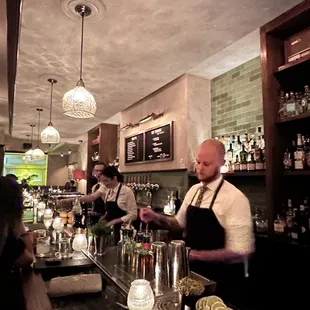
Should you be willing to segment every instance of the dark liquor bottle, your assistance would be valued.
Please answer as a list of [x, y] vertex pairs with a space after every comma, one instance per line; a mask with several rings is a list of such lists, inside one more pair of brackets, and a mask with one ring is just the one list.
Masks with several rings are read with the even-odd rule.
[[255, 169], [256, 163], [254, 158], [254, 154], [252, 152], [251, 157], [250, 161], [247, 163], [247, 170], [250, 171], [255, 171]]
[[245, 150], [245, 145], [242, 145], [242, 151], [240, 153], [240, 171], [247, 171], [247, 162], [248, 154]]
[[236, 157], [233, 167], [233, 168], [235, 172], [239, 172], [240, 170], [240, 166], [239, 157], [237, 154]]
[[179, 195], [178, 191], [176, 191], [175, 200], [175, 212], [177, 213], [179, 210], [181, 206], [181, 203], [182, 205], [180, 198], [179, 200]]

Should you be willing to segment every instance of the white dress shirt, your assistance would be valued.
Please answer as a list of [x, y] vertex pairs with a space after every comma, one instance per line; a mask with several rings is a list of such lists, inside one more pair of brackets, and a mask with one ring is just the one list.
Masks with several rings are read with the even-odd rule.
[[[117, 203], [120, 209], [121, 209], [127, 213], [127, 215], [126, 215], [121, 218], [123, 222], [125, 222], [134, 221], [137, 217], [137, 206], [134, 194], [132, 190], [128, 187], [126, 185], [122, 184], [118, 198]], [[105, 202], [112, 201], [116, 201], [116, 199], [117, 193], [121, 184], [120, 182], [114, 189], [109, 189], [101, 187], [97, 190], [102, 191], [103, 191], [103, 198]]]
[[[226, 181], [224, 181], [223, 185], [213, 205], [212, 209], [221, 226], [225, 229], [225, 248], [229, 249], [236, 253], [245, 254], [253, 252], [254, 248], [253, 224], [251, 214], [249, 201], [245, 195], [233, 185]], [[185, 196], [182, 206], [176, 216], [177, 221], [182, 228], [186, 228], [186, 217], [187, 209], [191, 202], [194, 207], [199, 194], [199, 188], [204, 184], [200, 183], [192, 186]], [[209, 208], [215, 191], [222, 180], [222, 176], [207, 185], [208, 189], [204, 194], [200, 208]], [[203, 227], [200, 228], [203, 232]]]

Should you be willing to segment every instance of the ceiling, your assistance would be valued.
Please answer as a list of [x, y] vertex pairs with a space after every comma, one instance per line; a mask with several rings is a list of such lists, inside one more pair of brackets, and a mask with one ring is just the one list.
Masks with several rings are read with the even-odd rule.
[[[1, 67], [0, 76], [0, 127], [8, 127], [8, 95], [7, 72], [7, 41], [6, 12], [6, 0], [0, 0], [0, 69]], [[1, 140], [0, 144], [3, 143]]]
[[[227, 60], [234, 58], [237, 65], [247, 53], [247, 49], [237, 55], [231, 54], [238, 48], [244, 49], [244, 45], [225, 50], [230, 45], [251, 33], [252, 47], [257, 50], [257, 34], [251, 32], [301, 1], [295, 0], [228, 0], [224, 1], [204, 0], [176, 0], [172, 1], [160, 0], [85, 0], [92, 7], [94, 14], [85, 19], [84, 80], [86, 87], [95, 97], [97, 104], [97, 114], [93, 120], [75, 120], [63, 116], [61, 101], [64, 93], [75, 86], [78, 79], [80, 32], [80, 18], [72, 13], [72, 8], [83, 0], [24, 0], [21, 21], [20, 45], [17, 69], [15, 102], [14, 109], [13, 137], [23, 138], [29, 133], [29, 124], [37, 122], [36, 107], [43, 107], [42, 120], [42, 129], [48, 124], [49, 86], [46, 79], [53, 76], [58, 82], [54, 88], [53, 122], [60, 132], [62, 141], [76, 143], [76, 137], [112, 117], [111, 123], [118, 120], [112, 116], [176, 78], [192, 69], [194, 74], [209, 77], [223, 71], [234, 62]], [[215, 69], [213, 56], [224, 49], [226, 64], [222, 65], [221, 70]], [[211, 63], [213, 67], [213, 74], [208, 72]]]

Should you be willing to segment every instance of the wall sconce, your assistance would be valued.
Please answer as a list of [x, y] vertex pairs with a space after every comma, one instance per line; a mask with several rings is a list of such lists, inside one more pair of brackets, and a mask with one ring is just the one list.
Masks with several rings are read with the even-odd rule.
[[62, 153], [60, 153], [60, 156], [63, 157], [65, 155]]
[[163, 113], [157, 114], [153, 113], [143, 118], [139, 121], [139, 125], [140, 124], [147, 122], [151, 120], [154, 120], [158, 118], [163, 116], [165, 114]]
[[68, 149], [68, 154], [70, 155], [72, 153], [71, 149]]
[[81, 170], [77, 170], [73, 171], [73, 179], [82, 180], [80, 179], [85, 179], [85, 171]]
[[134, 128], [135, 127], [139, 126], [139, 123], [134, 124], [130, 123], [127, 124], [119, 129], [120, 132], [125, 130]]

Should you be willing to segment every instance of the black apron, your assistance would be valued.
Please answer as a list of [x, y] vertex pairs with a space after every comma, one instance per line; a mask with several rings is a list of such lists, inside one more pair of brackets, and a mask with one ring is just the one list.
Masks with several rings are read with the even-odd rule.
[[[105, 207], [106, 209], [106, 218], [105, 218], [108, 222], [122, 217], [126, 215], [127, 213], [118, 206], [117, 201], [120, 193], [121, 187], [122, 189], [122, 184], [120, 184], [115, 200], [116, 201], [106, 201]], [[122, 223], [114, 225], [114, 231], [115, 241], [115, 245], [120, 239], [120, 231], [121, 227]]]
[[[187, 233], [186, 240], [187, 246], [194, 250], [215, 250], [225, 248], [225, 230], [220, 224], [213, 210], [214, 203], [224, 183], [224, 179], [222, 179], [214, 194], [209, 208], [202, 208], [192, 205], [193, 201], [200, 189], [200, 187], [193, 197], [191, 202], [187, 209], [186, 220], [186, 229]], [[244, 268], [242, 263], [230, 264], [226, 263], [214, 262], [192, 261], [190, 264], [190, 269], [195, 272], [200, 274], [207, 278], [217, 282], [217, 292], [223, 298], [233, 303], [237, 297], [239, 299], [236, 295], [236, 291], [242, 289], [238, 284], [244, 277]]]
[[[105, 204], [102, 198], [100, 197], [96, 199], [93, 203], [93, 212], [103, 215], [105, 214]], [[100, 184], [98, 183], [95, 187], [94, 193], [95, 192], [100, 188]]]

